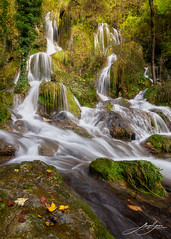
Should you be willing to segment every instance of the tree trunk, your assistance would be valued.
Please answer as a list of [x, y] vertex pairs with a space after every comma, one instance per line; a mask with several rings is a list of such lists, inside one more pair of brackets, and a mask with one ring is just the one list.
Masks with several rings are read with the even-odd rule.
[[155, 65], [155, 22], [154, 9], [153, 0], [149, 0], [149, 2], [151, 13], [151, 29], [152, 45], [152, 62], [151, 60], [152, 67], [152, 71], [153, 82], [154, 86], [157, 82], [156, 80]]

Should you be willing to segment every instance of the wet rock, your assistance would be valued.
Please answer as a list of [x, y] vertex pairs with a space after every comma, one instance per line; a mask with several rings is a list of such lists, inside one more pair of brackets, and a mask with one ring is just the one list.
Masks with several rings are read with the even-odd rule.
[[84, 129], [80, 127], [70, 119], [68, 117], [66, 113], [65, 112], [61, 112], [57, 114], [51, 114], [50, 119], [48, 115], [47, 117], [49, 118], [43, 118], [45, 121], [50, 123], [54, 125], [63, 129], [67, 129], [72, 130], [76, 133], [84, 137], [86, 137], [91, 138], [91, 134], [90, 136], [87, 131]]
[[[23, 162], [20, 164], [5, 166], [0, 167], [0, 198], [2, 199], [0, 203], [0, 238], [24, 238], [28, 239], [33, 238], [60, 238], [64, 239], [91, 238], [98, 239], [100, 234], [105, 239], [113, 238], [104, 228], [87, 205], [80, 201], [81, 200], [68, 190], [66, 186], [63, 182], [61, 176], [55, 167], [46, 164], [40, 161], [34, 161], [32, 162]], [[19, 206], [15, 201], [19, 198], [27, 198], [23, 206]], [[52, 212], [46, 208], [53, 202], [56, 207]], [[59, 205], [68, 205], [68, 208], [64, 211], [59, 210]], [[13, 202], [14, 206], [10, 207], [7, 205], [9, 201]], [[50, 176], [46, 177], [49, 171]], [[39, 199], [44, 198], [45, 202]]]
[[0, 140], [0, 156], [14, 156], [16, 151], [17, 151], [18, 147], [18, 146], [10, 144], [5, 142], [1, 139]]
[[155, 134], [155, 135], [150, 136], [145, 143], [145, 147], [148, 148], [151, 153], [156, 154], [168, 153], [169, 155], [171, 152], [171, 138], [170, 138], [160, 135]]
[[98, 123], [101, 121], [105, 122], [104, 123], [104, 127], [108, 128], [111, 136], [114, 138], [124, 140], [134, 140], [135, 138], [135, 132], [133, 132], [133, 131], [125, 121], [118, 113], [111, 111], [101, 111], [99, 112], [98, 113]]

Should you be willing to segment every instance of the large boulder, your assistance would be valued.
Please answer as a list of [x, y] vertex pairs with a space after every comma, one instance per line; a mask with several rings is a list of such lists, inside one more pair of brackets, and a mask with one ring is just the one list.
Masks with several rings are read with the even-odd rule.
[[161, 184], [162, 174], [161, 174], [159, 169], [150, 162], [142, 160], [126, 161], [114, 161], [111, 159], [103, 158], [99, 158], [93, 161], [90, 163], [89, 168], [90, 174], [97, 178], [105, 180], [107, 182], [117, 182], [122, 188], [125, 184], [127, 188], [131, 188], [142, 193], [148, 193], [153, 195], [154, 196], [165, 196], [166, 192], [164, 188], [163, 188]]
[[113, 238], [105, 229], [88, 206], [84, 203], [74, 194], [69, 191], [63, 182], [61, 176], [54, 166], [48, 165], [40, 161], [35, 161], [31, 162], [24, 162], [7, 166], [0, 167], [0, 238], [23, 238], [27, 239], [34, 238], [40, 238], [44, 239], [48, 238], [65, 239], [72, 238], [70, 239], [92, 238], [97, 239], [101, 238], [106, 239], [111, 239]]

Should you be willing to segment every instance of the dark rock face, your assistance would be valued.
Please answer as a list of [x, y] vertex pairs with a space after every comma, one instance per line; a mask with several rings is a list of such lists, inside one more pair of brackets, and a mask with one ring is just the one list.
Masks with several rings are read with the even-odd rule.
[[47, 121], [52, 124], [63, 129], [67, 129], [72, 130], [76, 133], [84, 137], [86, 137], [91, 138], [91, 134], [90, 136], [87, 131], [84, 129], [80, 127], [70, 119], [68, 117], [66, 113], [65, 112], [61, 112], [57, 114], [51, 114], [50, 119], [49, 117], [47, 118], [42, 118], [46, 121]]
[[[88, 238], [98, 239], [100, 238], [109, 239], [113, 238], [104, 228], [87, 205], [82, 202], [72, 193], [68, 190], [62, 180], [61, 176], [55, 167], [46, 164], [40, 161], [35, 161], [31, 162], [23, 162], [20, 164], [5, 166], [0, 167], [0, 238], [24, 238], [28, 239], [33, 238], [40, 238], [44, 239], [48, 238], [69, 239], [67, 238], [76, 239]], [[47, 209], [48, 205], [52, 205], [54, 202], [54, 210]], [[65, 210], [61, 211], [60, 207], [62, 205], [69, 207]], [[24, 197], [24, 201], [23, 205], [18, 205], [17, 200], [22, 201]]]
[[16, 151], [17, 151], [18, 147], [15, 145], [14, 145], [7, 143], [0, 139], [0, 156], [14, 156]]
[[108, 128], [109, 130], [110, 135], [114, 138], [124, 140], [135, 140], [135, 134], [126, 122], [118, 113], [111, 111], [102, 111], [98, 112], [98, 124], [100, 121], [104, 121], [104, 126]]

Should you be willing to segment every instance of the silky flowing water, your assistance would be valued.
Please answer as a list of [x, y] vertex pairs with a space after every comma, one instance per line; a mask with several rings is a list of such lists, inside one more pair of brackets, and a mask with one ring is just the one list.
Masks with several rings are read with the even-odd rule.
[[[19, 146], [15, 158], [10, 160], [7, 164], [18, 163], [25, 161], [41, 160], [46, 163], [54, 165], [65, 177], [73, 188], [87, 201], [109, 230], [117, 238], [124, 238], [121, 232], [137, 225], [135, 221], [125, 217], [117, 207], [124, 207], [117, 196], [113, 198], [108, 187], [89, 176], [88, 167], [91, 161], [99, 157], [106, 157], [115, 160], [146, 160], [150, 161], [163, 170], [162, 172], [171, 183], [171, 163], [170, 159], [157, 159], [148, 153], [141, 144], [144, 141], [152, 134], [157, 133], [171, 136], [168, 128], [163, 120], [155, 111], [161, 112], [171, 120], [171, 111], [169, 107], [161, 107], [149, 104], [144, 98], [144, 92], [140, 92], [135, 98], [129, 101], [131, 107], [123, 107], [108, 97], [108, 92], [104, 93], [106, 88], [109, 90], [109, 69], [116, 59], [114, 52], [108, 59], [107, 67], [102, 70], [97, 91], [102, 97], [96, 108], [81, 107], [76, 98], [76, 100], [81, 110], [81, 118], [79, 119], [67, 112], [69, 118], [82, 127], [92, 136], [92, 139], [83, 137], [70, 130], [65, 130], [44, 121], [37, 113], [39, 87], [42, 81], [49, 81], [52, 73], [50, 54], [43, 53], [39, 53], [30, 57], [28, 65], [28, 77], [31, 88], [27, 96], [21, 104], [19, 102], [14, 108], [12, 117], [14, 125], [17, 120], [23, 121], [27, 127], [26, 131], [22, 133], [14, 129], [12, 133], [0, 130], [0, 137], [9, 143], [12, 143]], [[113, 105], [113, 111], [119, 112], [130, 124], [136, 133], [136, 140], [129, 142], [118, 140], [111, 137], [107, 128], [105, 128], [103, 122], [98, 122], [99, 113], [102, 109], [103, 100], [110, 100]], [[39, 149], [40, 145], [47, 145], [54, 153], [54, 157], [43, 156], [39, 155]], [[62, 85], [61, 93], [65, 103], [66, 101], [66, 87]], [[154, 120], [156, 127], [152, 127], [149, 119], [145, 114], [149, 114]], [[100, 44], [97, 39], [103, 39], [101, 29], [99, 29], [99, 38], [96, 36], [96, 45]], [[47, 19], [48, 25], [53, 26], [48, 14]], [[64, 103], [63, 110], [68, 111], [68, 104]], [[54, 52], [55, 46], [50, 49], [48, 45], [48, 52]], [[110, 35], [105, 24], [98, 27], [105, 27], [105, 31]], [[114, 39], [119, 43], [119, 36], [117, 35]], [[49, 30], [47, 41], [51, 37]], [[127, 238], [138, 238], [131, 235], [131, 237], [127, 236]], [[102, 43], [102, 50], [106, 51], [104, 46]], [[100, 83], [102, 77], [104, 83]], [[145, 238], [151, 238], [150, 235]], [[105, 74], [108, 76], [103, 78]]]

